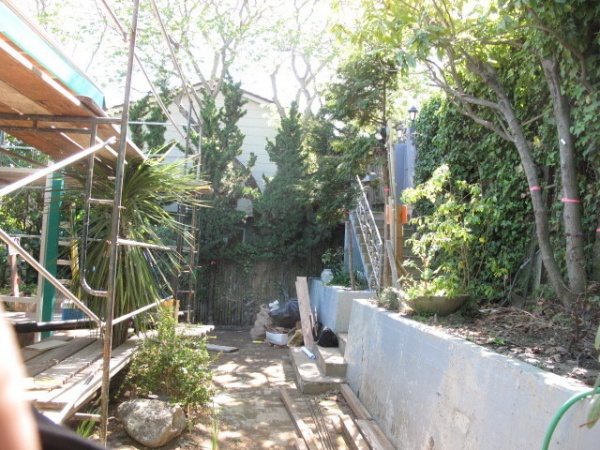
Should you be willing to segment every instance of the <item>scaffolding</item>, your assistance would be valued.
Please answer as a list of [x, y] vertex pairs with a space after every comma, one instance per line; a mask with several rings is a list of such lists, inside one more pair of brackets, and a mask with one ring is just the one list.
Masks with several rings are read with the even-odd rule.
[[[85, 223], [87, 223], [91, 206], [100, 203], [113, 205], [109, 242], [110, 254], [108, 285], [105, 291], [93, 290], [82, 277], [84, 290], [93, 295], [106, 298], [107, 305], [105, 319], [99, 317], [5, 231], [0, 229], [0, 238], [9, 248], [37, 270], [41, 277], [85, 313], [102, 331], [103, 343], [100, 415], [94, 418], [101, 421], [101, 440], [105, 444], [107, 433], [109, 382], [114, 373], [111, 369], [113, 326], [157, 305], [153, 304], [118, 318], [114, 318], [118, 250], [119, 246], [134, 245], [170, 251], [170, 248], [126, 240], [119, 237], [119, 228], [124, 168], [129, 161], [145, 158], [143, 152], [127, 139], [131, 84], [135, 53], [139, 0], [134, 1], [130, 31], [125, 34], [129, 39], [128, 61], [123, 108], [121, 118], [108, 118], [102, 109], [104, 101], [95, 85], [64, 56], [41, 31], [31, 24], [23, 14], [6, 0], [0, 0], [0, 21], [4, 26], [0, 35], [0, 130], [5, 131], [46, 155], [56, 162], [44, 168], [26, 171], [26, 176], [12, 168], [0, 168], [0, 179], [8, 184], [0, 189], [0, 198], [57, 173], [66, 167], [74, 165], [87, 172], [85, 192]], [[114, 199], [93, 199], [91, 195], [95, 164], [100, 165], [115, 178]], [[87, 229], [85, 225], [82, 240], [84, 249], [81, 253], [81, 271], [85, 275]], [[78, 403], [76, 399], [66, 407], [62, 417], [72, 412]], [[63, 73], [67, 70], [69, 77], [62, 77], [57, 72]], [[61, 66], [61, 70], [53, 71], [57, 64]], [[3, 149], [4, 154], [10, 154], [10, 149]]]

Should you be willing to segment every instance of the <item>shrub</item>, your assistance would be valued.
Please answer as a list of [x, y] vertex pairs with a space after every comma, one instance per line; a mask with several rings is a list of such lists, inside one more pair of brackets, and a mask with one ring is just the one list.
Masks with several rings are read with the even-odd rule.
[[205, 338], [185, 336], [176, 328], [176, 323], [171, 310], [164, 308], [160, 312], [156, 335], [148, 337], [144, 340], [134, 357], [127, 377], [126, 384], [136, 395], [145, 395], [154, 394], [168, 397], [170, 402], [179, 404], [189, 409], [193, 409], [204, 406], [210, 401], [212, 394], [212, 372], [207, 368], [213, 359], [208, 352]]
[[398, 291], [392, 287], [386, 287], [378, 294], [377, 299], [377, 305], [386, 309], [393, 311], [398, 311], [400, 306], [400, 302], [399, 295]]

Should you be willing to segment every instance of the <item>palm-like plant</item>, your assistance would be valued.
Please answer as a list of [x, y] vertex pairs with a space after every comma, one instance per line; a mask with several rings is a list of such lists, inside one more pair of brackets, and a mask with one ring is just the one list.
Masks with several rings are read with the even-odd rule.
[[[176, 202], [191, 206], [200, 206], [197, 193], [203, 186], [190, 175], [184, 173], [180, 163], [164, 164], [161, 159], [129, 162], [124, 172], [121, 216], [119, 238], [160, 245], [170, 245], [164, 240], [175, 237], [179, 232], [187, 239], [183, 225], [165, 210], [165, 206]], [[137, 246], [120, 245], [115, 288], [115, 317], [128, 313], [168, 296], [170, 273], [164, 277], [152, 254], [157, 251]], [[87, 283], [95, 290], [105, 290], [107, 285], [109, 262], [109, 245], [112, 207], [99, 205], [91, 209], [85, 272]], [[114, 190], [114, 180], [108, 177], [96, 175], [93, 190], [93, 198], [112, 198]], [[161, 266], [172, 273], [179, 269], [180, 257], [176, 253], [161, 250]], [[105, 298], [88, 296], [89, 307], [102, 317], [106, 317]], [[115, 346], [125, 339], [124, 330], [115, 332]]]

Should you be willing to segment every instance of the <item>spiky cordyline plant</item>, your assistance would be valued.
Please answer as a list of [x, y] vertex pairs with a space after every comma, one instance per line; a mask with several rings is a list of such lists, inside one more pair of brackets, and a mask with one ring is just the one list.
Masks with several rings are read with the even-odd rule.
[[[181, 233], [187, 238], [183, 227], [174, 216], [165, 211], [164, 207], [175, 202], [190, 206], [200, 206], [197, 193], [206, 184], [200, 184], [190, 175], [185, 174], [181, 162], [173, 163], [164, 163], [161, 158], [142, 161], [130, 161], [126, 166], [124, 175], [120, 227], [120, 238], [161, 245], [170, 245], [156, 232], [160, 227], [162, 235], [170, 232], [171, 236]], [[160, 273], [160, 269], [153, 263], [153, 256], [161, 259], [168, 270], [174, 271], [178, 269], [179, 257], [175, 252], [149, 250], [142, 247], [122, 245], [119, 249], [119, 259], [117, 267], [115, 317], [128, 313], [163, 298], [168, 295], [169, 287]], [[94, 289], [105, 290], [107, 285], [109, 260], [109, 247], [107, 243], [110, 237], [112, 206], [93, 206], [90, 215], [89, 240], [86, 268], [86, 277], [89, 285]], [[114, 198], [114, 180], [108, 177], [95, 175], [93, 198]], [[106, 299], [88, 296], [89, 306], [103, 317], [105, 316]], [[126, 335], [117, 331], [115, 335], [115, 345], [121, 343]], [[170, 280], [170, 274], [166, 274], [166, 279]]]

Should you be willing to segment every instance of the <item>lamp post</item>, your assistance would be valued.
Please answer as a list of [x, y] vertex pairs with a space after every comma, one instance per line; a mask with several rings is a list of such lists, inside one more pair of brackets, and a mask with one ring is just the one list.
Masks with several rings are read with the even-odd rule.
[[415, 106], [411, 106], [408, 111], [408, 113], [411, 125], [411, 129], [416, 119], [417, 113], [418, 115], [418, 110]]

